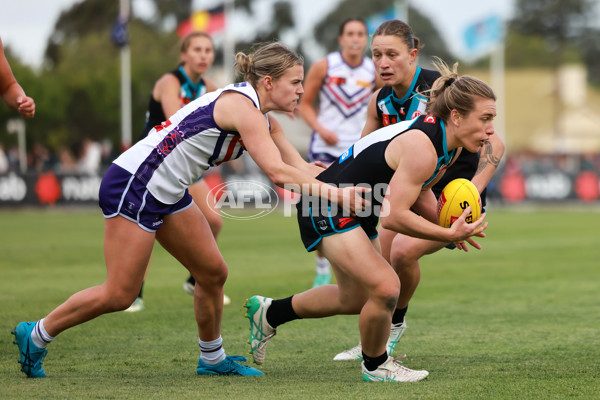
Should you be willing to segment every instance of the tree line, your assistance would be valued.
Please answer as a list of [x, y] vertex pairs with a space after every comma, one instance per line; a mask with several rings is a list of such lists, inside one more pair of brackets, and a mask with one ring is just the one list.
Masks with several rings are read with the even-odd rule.
[[[16, 58], [8, 46], [5, 51], [15, 75], [28, 94], [34, 98], [37, 106], [36, 117], [27, 121], [28, 147], [37, 141], [54, 151], [67, 147], [76, 155], [85, 139], [97, 141], [108, 139], [118, 151], [120, 143], [120, 73], [119, 48], [110, 41], [110, 33], [119, 11], [117, 1], [83, 0], [61, 14], [47, 43], [43, 66], [36, 72]], [[556, 68], [565, 61], [586, 64], [591, 83], [600, 87], [600, 31], [589, 23], [598, 0], [516, 0], [514, 17], [507, 25], [505, 57], [507, 68]], [[157, 13], [151, 21], [132, 15], [127, 27], [131, 52], [132, 117], [134, 141], [142, 128], [152, 86], [159, 76], [178, 65], [178, 39], [172, 27], [190, 16], [192, 0], [153, 0]], [[384, 11], [394, 4], [394, 0], [342, 0], [335, 9], [315, 24], [313, 34], [324, 53], [337, 48], [338, 25], [347, 18], [359, 15], [365, 18]], [[296, 29], [293, 3], [289, 0], [279, 0], [274, 5], [272, 23], [257, 29], [254, 35], [236, 43], [235, 50], [246, 50], [254, 43], [279, 39]], [[421, 52], [423, 60], [435, 55], [449, 62], [458, 61], [449, 51], [438, 28], [415, 8], [408, 7], [409, 23], [426, 47]], [[256, 11], [255, 3], [266, 0], [235, 0], [235, 9], [252, 20]], [[5, 132], [6, 121], [17, 116], [12, 110], [0, 106], [0, 131]], [[0, 140], [5, 149], [16, 144], [16, 137], [2, 134]], [[293, 45], [301, 55], [306, 52], [304, 39]], [[218, 46], [215, 67], [222, 61], [222, 46]], [[478, 62], [483, 67], [489, 60], [483, 59]], [[315, 61], [305, 56], [308, 66]]]

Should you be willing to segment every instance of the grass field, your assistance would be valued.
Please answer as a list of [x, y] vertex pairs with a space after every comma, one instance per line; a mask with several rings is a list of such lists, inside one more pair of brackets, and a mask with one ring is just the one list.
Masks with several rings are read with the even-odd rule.
[[[422, 260], [422, 281], [406, 315], [409, 328], [395, 351], [409, 354], [404, 365], [430, 371], [430, 381], [413, 384], [370, 384], [361, 382], [360, 363], [331, 361], [336, 353], [358, 343], [357, 317], [341, 316], [326, 319], [295, 321], [281, 327], [269, 347], [266, 364], [260, 368], [266, 376], [253, 378], [196, 376], [195, 369], [199, 354], [191, 297], [180, 288], [188, 274], [161, 248], [156, 246], [145, 290], [146, 310], [139, 313], [112, 313], [62, 333], [51, 346], [44, 364], [48, 379], [28, 379], [19, 371], [18, 352], [9, 331], [20, 321], [39, 319], [77, 290], [103, 282], [105, 274], [102, 252], [103, 219], [98, 209], [78, 211], [0, 211], [0, 399], [393, 399], [600, 399], [600, 212], [596, 209], [565, 212], [554, 209], [519, 211], [497, 208], [488, 217], [490, 224], [483, 251], [462, 252], [443, 250]], [[227, 353], [247, 355], [248, 325], [242, 304], [253, 293], [279, 298], [307, 289], [313, 282], [314, 258], [302, 249], [294, 220], [275, 213], [253, 221], [225, 221], [220, 244], [231, 271], [225, 288], [234, 303], [225, 308], [222, 334]]]

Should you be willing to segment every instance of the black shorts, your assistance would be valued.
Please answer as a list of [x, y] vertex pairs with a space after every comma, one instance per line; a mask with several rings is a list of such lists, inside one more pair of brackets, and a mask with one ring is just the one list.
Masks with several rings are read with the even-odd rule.
[[341, 211], [332, 216], [331, 207], [327, 207], [326, 213], [320, 212], [322, 210], [310, 207], [303, 212], [302, 201], [297, 202], [297, 216], [301, 238], [305, 247], [309, 252], [316, 250], [316, 247], [323, 237], [348, 231], [358, 227], [362, 228], [370, 239], [378, 237], [377, 225], [378, 221], [378, 216], [364, 217], [352, 217], [344, 216]]

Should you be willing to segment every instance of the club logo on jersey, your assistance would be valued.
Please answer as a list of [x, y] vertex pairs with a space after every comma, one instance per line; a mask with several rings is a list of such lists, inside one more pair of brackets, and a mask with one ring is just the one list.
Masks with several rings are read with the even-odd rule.
[[319, 220], [321, 221], [318, 221], [319, 229], [321, 229], [323, 231], [327, 230], [327, 221], [323, 220]]
[[432, 115], [427, 115], [424, 120], [425, 123], [430, 123], [435, 124], [436, 122], [436, 117]]

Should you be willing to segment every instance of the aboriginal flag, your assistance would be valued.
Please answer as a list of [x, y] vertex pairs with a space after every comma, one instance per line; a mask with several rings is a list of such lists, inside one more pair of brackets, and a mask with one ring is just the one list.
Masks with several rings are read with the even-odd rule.
[[222, 5], [211, 9], [194, 12], [190, 17], [190, 18], [180, 23], [177, 28], [177, 33], [179, 37], [183, 37], [194, 31], [202, 31], [211, 34], [219, 33], [225, 29], [225, 9], [224, 5]]

